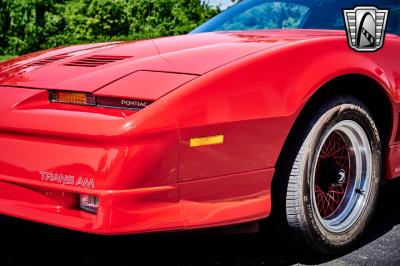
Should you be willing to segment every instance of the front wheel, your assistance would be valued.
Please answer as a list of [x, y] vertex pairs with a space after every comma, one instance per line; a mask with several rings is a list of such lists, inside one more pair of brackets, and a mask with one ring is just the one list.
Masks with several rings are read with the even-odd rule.
[[334, 253], [342, 250], [352, 245], [359, 239], [372, 215], [376, 202], [381, 176], [381, 144], [377, 128], [367, 108], [357, 100], [350, 97], [337, 99], [327, 103], [311, 118], [303, 138], [298, 141], [298, 147], [294, 146], [294, 159], [289, 168], [291, 169], [287, 184], [286, 196], [284, 200], [286, 221], [294, 241], [300, 246], [309, 248], [319, 253]]

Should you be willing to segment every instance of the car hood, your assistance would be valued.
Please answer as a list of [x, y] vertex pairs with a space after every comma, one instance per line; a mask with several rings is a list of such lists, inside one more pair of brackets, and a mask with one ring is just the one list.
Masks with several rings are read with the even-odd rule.
[[61, 48], [36, 53], [5, 62], [0, 64], [0, 86], [8, 86], [46, 89], [67, 90], [94, 92], [122, 78], [139, 71], [167, 72], [194, 75], [202, 75], [221, 66], [253, 53], [276, 46], [306, 39], [323, 37], [340, 34], [344, 32], [302, 30], [234, 32], [193, 34], [149, 40], [130, 42], [115, 42], [90, 45], [84, 45]]

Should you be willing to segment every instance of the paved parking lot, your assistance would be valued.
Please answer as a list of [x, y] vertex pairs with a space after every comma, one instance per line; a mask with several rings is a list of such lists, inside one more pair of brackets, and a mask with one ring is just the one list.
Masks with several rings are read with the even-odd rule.
[[361, 245], [347, 254], [336, 257], [326, 257], [308, 256], [297, 254], [283, 245], [276, 245], [275, 239], [279, 238], [272, 228], [267, 228], [263, 234], [228, 235], [190, 234], [173, 234], [107, 237], [89, 235], [18, 220], [6, 217], [0, 217], [1, 260], [0, 265], [42, 265], [46, 264], [95, 265], [148, 265], [157, 263], [159, 265], [277, 265], [310, 264], [361, 265], [400, 265], [400, 208], [398, 204], [400, 197], [400, 180], [386, 185], [382, 191], [378, 209], [374, 219]]

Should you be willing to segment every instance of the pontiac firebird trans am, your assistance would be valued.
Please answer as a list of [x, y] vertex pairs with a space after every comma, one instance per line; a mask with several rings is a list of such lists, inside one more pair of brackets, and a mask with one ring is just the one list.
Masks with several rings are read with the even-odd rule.
[[161, 231], [173, 231], [253, 222], [271, 216], [296, 246], [320, 253], [338, 252], [352, 245], [359, 239], [372, 215], [381, 182], [400, 176], [400, 135], [399, 124], [400, 80], [400, 3], [394, 0], [376, 1], [377, 8], [390, 9], [384, 46], [377, 52], [356, 52], [348, 44], [342, 9], [363, 5], [362, 1], [266, 0], [245, 0], [207, 22], [188, 35], [132, 42], [114, 42], [54, 49], [20, 57], [0, 64], [0, 213], [42, 223], [98, 234], [125, 234]]

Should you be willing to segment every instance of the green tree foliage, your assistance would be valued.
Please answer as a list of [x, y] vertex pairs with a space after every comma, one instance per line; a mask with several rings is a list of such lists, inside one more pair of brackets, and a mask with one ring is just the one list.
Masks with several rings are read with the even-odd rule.
[[22, 54], [52, 47], [73, 44], [117, 40], [132, 40], [182, 34], [186, 33], [213, 16], [217, 14], [220, 10], [213, 8], [199, 0], [68, 0], [0, 0], [0, 54]]

